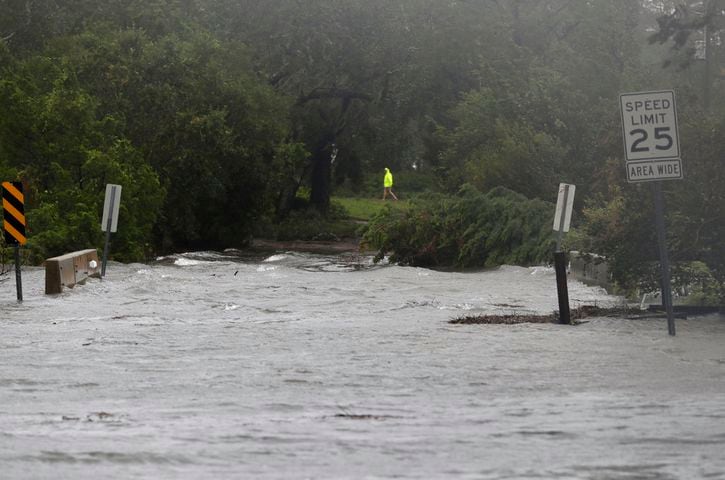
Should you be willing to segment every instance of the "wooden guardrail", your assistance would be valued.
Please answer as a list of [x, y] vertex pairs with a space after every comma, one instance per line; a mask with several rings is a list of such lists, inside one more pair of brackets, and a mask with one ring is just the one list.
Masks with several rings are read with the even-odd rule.
[[84, 281], [89, 277], [94, 276], [100, 278], [100, 264], [98, 260], [98, 255], [96, 249], [87, 249], [66, 254], [61, 256], [50, 258], [45, 261], [46, 278], [45, 279], [46, 286], [45, 291], [46, 294], [57, 294], [61, 293], [63, 287], [72, 287]]

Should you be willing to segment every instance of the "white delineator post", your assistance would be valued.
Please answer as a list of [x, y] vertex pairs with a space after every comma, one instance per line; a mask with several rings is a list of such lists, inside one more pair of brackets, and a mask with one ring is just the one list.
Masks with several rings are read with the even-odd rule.
[[564, 233], [569, 231], [573, 207], [574, 196], [576, 187], [575, 185], [560, 183], [553, 228], [557, 233], [557, 243], [554, 255], [559, 307], [559, 321], [563, 324], [571, 324], [566, 267], [566, 257], [565, 253], [561, 251], [561, 245]]
[[106, 232], [106, 239], [103, 254], [102, 262], [101, 277], [105, 276], [106, 267], [111, 233], [117, 231], [118, 215], [122, 187], [119, 185], [107, 184], [104, 204], [104, 208], [101, 226], [102, 231]]

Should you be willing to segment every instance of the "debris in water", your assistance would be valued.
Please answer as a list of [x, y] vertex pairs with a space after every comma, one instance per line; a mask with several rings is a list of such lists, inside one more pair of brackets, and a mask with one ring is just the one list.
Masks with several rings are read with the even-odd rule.
[[[559, 323], [558, 311], [548, 315], [516, 313], [503, 315], [479, 315], [459, 317], [448, 322], [452, 324], [499, 324], [510, 325], [528, 323]], [[634, 315], [642, 316], [641, 310], [628, 307], [623, 307], [605, 308], [594, 305], [583, 305], [571, 311], [572, 325], [583, 323], [575, 321], [590, 317], [618, 317], [620, 316], [630, 318]]]

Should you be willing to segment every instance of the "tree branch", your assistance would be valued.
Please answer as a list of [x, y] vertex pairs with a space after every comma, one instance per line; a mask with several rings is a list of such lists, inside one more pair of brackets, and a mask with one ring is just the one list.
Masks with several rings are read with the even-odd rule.
[[299, 97], [296, 102], [298, 106], [303, 105], [312, 100], [327, 99], [340, 99], [346, 102], [356, 99], [370, 102], [374, 99], [370, 95], [356, 91], [334, 87], [321, 87], [313, 90], [308, 94]]

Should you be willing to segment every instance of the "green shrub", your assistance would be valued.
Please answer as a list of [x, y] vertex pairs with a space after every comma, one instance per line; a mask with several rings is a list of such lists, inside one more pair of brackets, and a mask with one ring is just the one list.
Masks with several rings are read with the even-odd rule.
[[398, 210], [387, 206], [372, 219], [363, 237], [364, 242], [378, 250], [376, 261], [389, 254], [391, 262], [414, 266], [471, 268], [496, 266], [504, 264], [527, 265], [538, 264], [549, 260], [553, 247], [553, 236], [550, 228], [554, 208], [552, 204], [539, 200], [530, 200], [519, 194], [504, 188], [496, 188], [484, 195], [469, 185], [465, 185], [457, 195], [452, 197], [438, 194], [429, 195], [413, 201], [409, 210]]
[[297, 240], [320, 240], [325, 241], [355, 236], [359, 225], [350, 219], [349, 214], [343, 205], [337, 201], [332, 201], [326, 215], [321, 214], [318, 210], [310, 205], [305, 199], [298, 197], [297, 206], [283, 219], [276, 221], [269, 219], [259, 224], [255, 235], [282, 241]]

